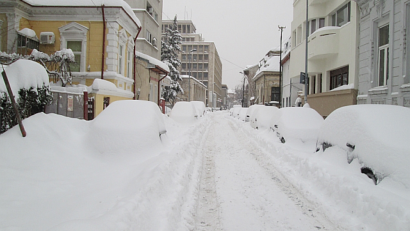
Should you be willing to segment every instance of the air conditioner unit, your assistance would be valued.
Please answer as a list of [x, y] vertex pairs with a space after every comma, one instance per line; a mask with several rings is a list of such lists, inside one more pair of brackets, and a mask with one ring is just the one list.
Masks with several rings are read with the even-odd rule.
[[41, 32], [40, 35], [40, 44], [54, 44], [55, 42], [55, 36], [53, 32]]
[[152, 44], [153, 46], [157, 46], [157, 42], [156, 38], [153, 38], [152, 40]]

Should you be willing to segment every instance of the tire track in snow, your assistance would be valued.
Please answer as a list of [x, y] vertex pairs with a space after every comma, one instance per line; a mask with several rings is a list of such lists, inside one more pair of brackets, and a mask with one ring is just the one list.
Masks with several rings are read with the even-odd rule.
[[266, 162], [265, 153], [252, 142], [253, 137], [249, 137], [237, 129], [233, 123], [225, 118], [225, 114], [215, 112], [212, 117], [213, 123], [208, 134], [203, 153], [203, 170], [201, 178], [196, 220], [196, 230], [337, 230], [331, 222], [314, 209], [311, 203], [307, 200], [270, 164]]

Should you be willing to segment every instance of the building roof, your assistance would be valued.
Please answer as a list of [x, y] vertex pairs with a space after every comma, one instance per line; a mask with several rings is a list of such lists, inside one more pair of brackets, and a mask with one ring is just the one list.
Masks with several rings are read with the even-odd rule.
[[129, 5], [123, 0], [72, 0], [68, 1], [54, 0], [20, 0], [32, 6], [38, 7], [42, 6], [53, 7], [71, 7], [75, 6], [76, 7], [100, 7], [103, 5], [106, 7], [121, 7], [136, 24], [139, 27], [141, 27], [141, 23], [139, 19], [137, 18]]
[[254, 77], [254, 79], [255, 79], [259, 78], [262, 73], [265, 72], [279, 72], [280, 66], [280, 57], [278, 56], [272, 56], [264, 59], [264, 64], [261, 65], [259, 69], [256, 73]]

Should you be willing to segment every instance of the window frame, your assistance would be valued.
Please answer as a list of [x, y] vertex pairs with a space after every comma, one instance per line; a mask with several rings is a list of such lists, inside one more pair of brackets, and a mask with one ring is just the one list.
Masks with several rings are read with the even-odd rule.
[[[390, 28], [389, 24], [385, 24], [382, 26], [378, 27], [378, 45], [377, 50], [378, 48], [377, 65], [377, 80], [378, 86], [386, 86], [389, 79], [389, 59], [390, 45], [389, 47], [390, 39]], [[382, 44], [380, 44], [381, 40], [381, 33], [382, 29], [386, 28], [387, 26], [387, 39], [386, 43]], [[383, 64], [380, 63], [383, 62]]]
[[330, 72], [330, 81], [329, 90], [332, 90], [338, 87], [349, 84], [349, 66], [347, 66], [331, 71]]
[[61, 43], [60, 44], [60, 49], [66, 49], [67, 47], [67, 41], [81, 41], [82, 43], [81, 49], [80, 68], [80, 72], [85, 72], [86, 70], [86, 65], [87, 39], [87, 35], [89, 30], [90, 29], [80, 24], [75, 22], [72, 22], [59, 28], [60, 34]]
[[[336, 11], [335, 13], [331, 15], [332, 21], [332, 26], [336, 26], [341, 27], [346, 24], [350, 22], [351, 14], [351, 2], [348, 2], [337, 10]], [[346, 13], [348, 14], [343, 16], [347, 17], [347, 21], [345, 20], [346, 18], [341, 22], [339, 22], [339, 18], [338, 16], [343, 13], [344, 14], [345, 14], [344, 9], [346, 9]]]

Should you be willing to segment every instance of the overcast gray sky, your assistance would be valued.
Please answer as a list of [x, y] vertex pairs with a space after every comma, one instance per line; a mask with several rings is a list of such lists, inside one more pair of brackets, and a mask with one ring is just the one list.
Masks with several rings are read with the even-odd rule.
[[290, 35], [292, 16], [293, 18], [293, 0], [164, 0], [163, 5], [163, 20], [173, 19], [176, 14], [180, 20], [187, 19], [191, 19], [196, 27], [198, 33], [202, 34], [206, 41], [214, 41], [223, 64], [223, 83], [228, 85], [228, 89], [232, 89], [237, 85], [241, 84], [242, 76], [239, 72], [243, 70], [246, 66], [257, 64], [269, 50], [280, 45], [280, 32], [277, 25], [286, 26], [283, 35], [283, 41], [287, 40]]

